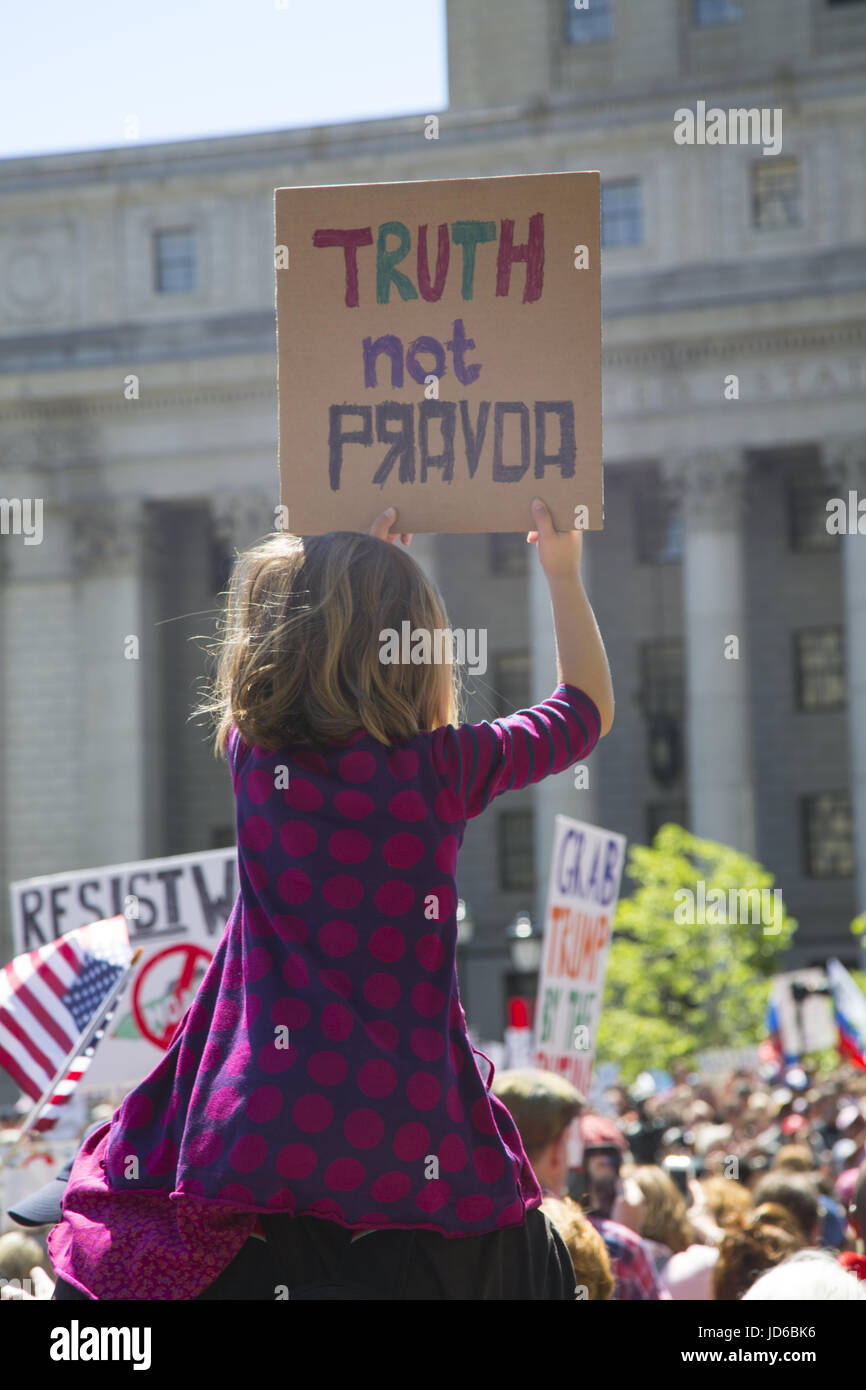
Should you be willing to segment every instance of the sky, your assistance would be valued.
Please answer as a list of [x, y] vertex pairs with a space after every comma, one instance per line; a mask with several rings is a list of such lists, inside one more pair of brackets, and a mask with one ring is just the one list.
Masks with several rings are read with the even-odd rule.
[[148, 143], [345, 122], [402, 114], [438, 112], [448, 104], [444, 0], [139, 0], [135, 3], [100, 0], [42, 0], [38, 3], [10, 4], [4, 12], [0, 56], [0, 158], [122, 146], [134, 139]]

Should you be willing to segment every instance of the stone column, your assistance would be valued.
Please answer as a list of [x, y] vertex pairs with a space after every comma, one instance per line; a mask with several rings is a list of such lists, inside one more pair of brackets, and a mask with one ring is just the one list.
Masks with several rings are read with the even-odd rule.
[[[588, 780], [587, 788], [575, 789], [575, 767], [539, 782], [534, 789], [534, 829], [536, 876], [535, 913], [539, 926], [543, 924], [552, 851], [555, 817], [559, 814], [590, 823], [599, 823], [598, 761], [591, 755], [584, 765]], [[552, 608], [548, 586], [534, 545], [529, 556], [530, 580], [529, 622], [532, 657], [532, 699], [535, 704], [551, 695], [557, 683], [556, 647]], [[590, 554], [592, 541], [585, 537], [582, 564], [583, 581], [588, 595], [592, 599]]]
[[[856, 883], [856, 913], [866, 911], [866, 535], [858, 532], [841, 536], [843, 570], [850, 775]], [[830, 441], [825, 450], [824, 459], [826, 472], [847, 503], [849, 490], [856, 493], [853, 525], [857, 526], [856, 508], [858, 502], [866, 498], [866, 438]], [[866, 533], [866, 521], [860, 519], [860, 524]]]
[[156, 577], [162, 561], [159, 535], [145, 500], [101, 497], [97, 499], [78, 498], [67, 506], [71, 529], [78, 661], [80, 778], [87, 813], [81, 817], [79, 863], [96, 866], [151, 857], [163, 852], [164, 786], [163, 670]]
[[673, 457], [663, 463], [663, 474], [682, 499], [684, 523], [683, 588], [686, 641], [686, 688], [688, 777], [692, 833], [754, 854], [757, 847], [748, 654], [743, 529], [746, 476], [745, 459], [739, 450], [718, 450]]

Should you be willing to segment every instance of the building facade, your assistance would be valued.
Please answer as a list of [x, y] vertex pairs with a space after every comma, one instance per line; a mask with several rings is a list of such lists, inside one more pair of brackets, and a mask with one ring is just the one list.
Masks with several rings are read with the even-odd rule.
[[[856, 0], [606, 0], [448, 0], [450, 108], [443, 113], [311, 129], [5, 160], [0, 167], [0, 493], [6, 504], [0, 546], [0, 881], [230, 844], [233, 808], [227, 773], [190, 717], [232, 552], [272, 529], [278, 499], [272, 190], [285, 186], [599, 169], [602, 175], [606, 529], [585, 539], [586, 581], [610, 655], [617, 700], [615, 729], [588, 761], [589, 787], [576, 789], [572, 772], [497, 802], [466, 834], [460, 883], [476, 932], [461, 965], [469, 1018], [481, 1036], [500, 1036], [510, 973], [505, 928], [519, 911], [542, 912], [554, 813], [594, 820], [644, 844], [666, 819], [752, 853], [773, 872], [799, 928], [790, 963], [856, 959], [849, 923], [866, 905], [866, 537], [856, 530], [856, 498], [866, 496], [866, 4]], [[443, 590], [453, 625], [488, 629], [488, 672], [467, 679], [469, 718], [488, 718], [549, 694], [555, 682], [552, 628], [544, 585], [522, 536], [417, 536], [411, 548]], [[738, 143], [705, 140], [707, 111], [766, 113], [766, 124], [741, 121]], [[14, 500], [42, 499], [42, 543], [15, 531]], [[829, 531], [827, 501], [855, 494], [853, 534]], [[0, 895], [1, 955], [12, 954], [6, 894]]]

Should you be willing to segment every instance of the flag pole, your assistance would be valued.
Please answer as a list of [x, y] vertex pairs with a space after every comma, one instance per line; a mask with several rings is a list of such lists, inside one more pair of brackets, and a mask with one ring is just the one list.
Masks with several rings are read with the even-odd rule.
[[106, 1020], [127, 984], [134, 968], [144, 948], [138, 947], [128, 965], [115, 982], [102, 1004], [69, 1052], [57, 1072], [33, 1107], [0, 1161], [0, 1171], [5, 1168], [11, 1155], [33, 1127], [58, 1086], [78, 1056], [84, 1051]]

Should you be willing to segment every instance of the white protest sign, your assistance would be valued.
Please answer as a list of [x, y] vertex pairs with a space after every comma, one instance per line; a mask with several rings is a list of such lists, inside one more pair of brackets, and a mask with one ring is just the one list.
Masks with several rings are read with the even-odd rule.
[[[557, 815], [550, 874], [535, 1030], [535, 1066], [564, 1075], [585, 1097], [590, 1091], [607, 960], [627, 843], [622, 835]], [[568, 1141], [571, 1167], [579, 1161], [574, 1125]]]
[[775, 976], [773, 980], [774, 997], [777, 1005], [779, 1032], [785, 1057], [798, 1057], [805, 1052], [837, 1048], [837, 1031], [832, 998], [825, 971], [819, 967], [809, 967]]
[[119, 914], [126, 916], [131, 948], [142, 947], [142, 954], [82, 1084], [90, 1088], [135, 1085], [158, 1063], [198, 988], [228, 921], [238, 892], [237, 849], [231, 848], [33, 878], [10, 884], [14, 954], [32, 950], [82, 925]]

